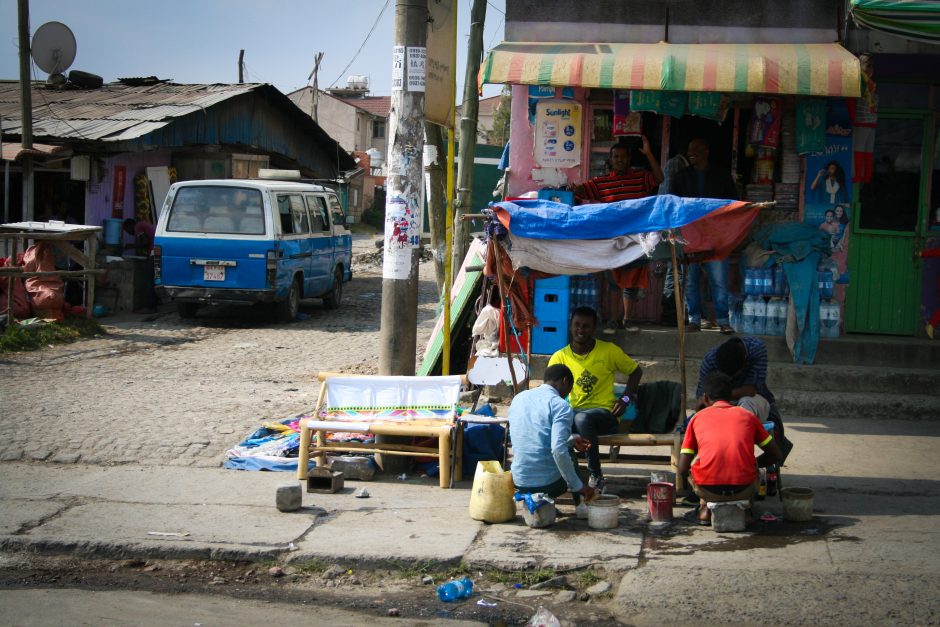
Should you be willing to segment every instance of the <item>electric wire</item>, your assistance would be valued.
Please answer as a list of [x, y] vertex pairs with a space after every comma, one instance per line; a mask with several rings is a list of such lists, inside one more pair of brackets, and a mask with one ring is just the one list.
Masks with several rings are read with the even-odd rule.
[[388, 6], [391, 0], [386, 0], [386, 1], [361, 45], [355, 54], [343, 70], [339, 74], [339, 75], [330, 85], [331, 88], [337, 83], [356, 60], [371, 37]]

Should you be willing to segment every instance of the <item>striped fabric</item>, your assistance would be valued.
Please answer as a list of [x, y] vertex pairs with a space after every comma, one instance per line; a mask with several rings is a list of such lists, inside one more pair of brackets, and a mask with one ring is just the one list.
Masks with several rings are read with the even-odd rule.
[[851, 0], [851, 14], [857, 23], [865, 27], [885, 32], [905, 38], [933, 43], [940, 43], [940, 1], [918, 0]]
[[703, 92], [727, 92], [859, 97], [860, 93], [860, 73], [858, 59], [838, 44], [656, 44], [503, 42], [489, 53], [481, 71], [482, 82], [603, 88]]

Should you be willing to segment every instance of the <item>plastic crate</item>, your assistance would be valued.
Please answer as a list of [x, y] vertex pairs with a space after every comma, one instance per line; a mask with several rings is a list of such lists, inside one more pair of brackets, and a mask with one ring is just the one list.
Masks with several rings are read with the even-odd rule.
[[537, 354], [551, 354], [565, 347], [568, 343], [568, 334], [567, 321], [563, 320], [560, 321], [556, 320], [540, 319], [538, 325], [532, 329], [532, 353]]
[[535, 289], [555, 289], [568, 290], [570, 286], [571, 277], [567, 275], [559, 275], [554, 277], [537, 279], [534, 282]]
[[546, 288], [537, 287], [534, 292], [533, 313], [537, 320], [545, 319], [550, 320], [567, 320], [570, 306], [570, 295], [568, 289]]

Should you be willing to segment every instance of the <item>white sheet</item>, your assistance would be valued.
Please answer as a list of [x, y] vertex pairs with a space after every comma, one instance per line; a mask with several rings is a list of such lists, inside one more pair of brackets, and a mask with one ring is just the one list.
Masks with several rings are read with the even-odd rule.
[[586, 274], [623, 266], [651, 253], [660, 240], [659, 232], [642, 234], [623, 236], [602, 240], [572, 240], [534, 239], [509, 235], [511, 246], [509, 253], [514, 268], [524, 267], [554, 274]]
[[443, 377], [380, 376], [352, 377], [331, 377], [327, 382], [325, 405], [328, 410], [361, 408], [378, 409], [403, 409], [436, 408], [449, 409], [455, 406], [459, 399], [462, 378], [456, 375]]

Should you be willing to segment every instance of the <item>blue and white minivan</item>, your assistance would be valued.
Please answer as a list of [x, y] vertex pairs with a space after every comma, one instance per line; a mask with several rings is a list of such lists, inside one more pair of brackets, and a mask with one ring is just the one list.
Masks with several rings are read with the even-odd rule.
[[351, 240], [343, 210], [334, 191], [318, 185], [282, 181], [228, 179], [178, 182], [170, 187], [158, 221], [154, 246], [155, 287], [163, 296], [175, 302], [181, 317], [193, 317], [200, 305], [273, 303], [279, 319], [289, 322], [297, 316], [300, 298], [321, 297], [327, 308], [335, 308], [340, 304], [344, 282], [351, 280]]

